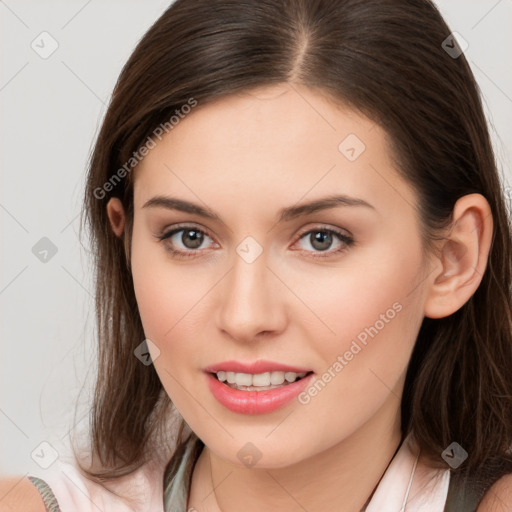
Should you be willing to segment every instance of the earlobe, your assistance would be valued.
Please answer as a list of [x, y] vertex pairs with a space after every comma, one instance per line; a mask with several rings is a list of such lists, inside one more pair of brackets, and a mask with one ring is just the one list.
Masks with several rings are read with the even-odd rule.
[[107, 204], [107, 213], [112, 229], [116, 236], [120, 237], [123, 233], [125, 222], [125, 215], [123, 205], [119, 198], [114, 197], [109, 200]]
[[435, 270], [430, 276], [429, 289], [425, 304], [425, 316], [432, 318], [442, 318], [450, 315], [462, 307], [472, 296], [480, 284], [486, 268], [492, 240], [493, 226], [492, 215], [487, 201], [481, 194], [470, 194], [459, 199], [454, 207], [452, 224], [440, 244], [438, 252], [434, 258]]

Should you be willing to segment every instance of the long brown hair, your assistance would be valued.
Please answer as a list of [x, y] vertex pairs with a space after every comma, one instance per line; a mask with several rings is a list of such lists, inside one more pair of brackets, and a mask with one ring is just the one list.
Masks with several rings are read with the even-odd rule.
[[[412, 431], [423, 453], [434, 467], [448, 468], [440, 453], [456, 440], [470, 455], [455, 473], [482, 474], [485, 466], [493, 468], [487, 484], [507, 470], [501, 463], [511, 459], [507, 451], [512, 442], [512, 379], [511, 230], [500, 179], [477, 85], [464, 54], [456, 57], [442, 46], [452, 32], [430, 0], [176, 0], [143, 36], [120, 74], [92, 154], [87, 180], [82, 225], [89, 227], [96, 267], [96, 299], [98, 330], [98, 375], [91, 415], [91, 451], [98, 460], [97, 468], [83, 468], [92, 479], [114, 478], [132, 472], [157, 454], [157, 440], [165, 438], [165, 424], [173, 407], [152, 365], [145, 366], [134, 355], [134, 350], [145, 338], [134, 293], [129, 256], [133, 211], [133, 172], [125, 166], [156, 128], [193, 99], [200, 105], [233, 93], [282, 82], [306, 85], [363, 113], [384, 128], [390, 138], [399, 173], [419, 192], [419, 208], [426, 248], [434, 240], [438, 229], [449, 225], [455, 201], [466, 194], [480, 193], [488, 200], [495, 224], [489, 262], [480, 286], [468, 302], [455, 313], [443, 319], [424, 319], [409, 365], [401, 407], [403, 436]], [[105, 211], [109, 197], [120, 197], [127, 213], [123, 239], [115, 237]], [[459, 49], [456, 41], [450, 39], [450, 48]], [[186, 425], [182, 420], [178, 443]]]

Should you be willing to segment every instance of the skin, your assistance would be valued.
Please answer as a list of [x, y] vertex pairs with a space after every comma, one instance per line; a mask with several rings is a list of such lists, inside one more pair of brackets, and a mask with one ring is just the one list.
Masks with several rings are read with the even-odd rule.
[[[285, 511], [359, 511], [379, 481], [400, 442], [400, 400], [407, 366], [423, 317], [441, 318], [455, 312], [469, 299], [479, 285], [486, 266], [492, 231], [492, 218], [487, 201], [478, 193], [463, 197], [455, 204], [453, 224], [431, 254], [424, 251], [414, 189], [397, 174], [383, 129], [350, 108], [331, 102], [320, 92], [297, 85], [281, 84], [223, 98], [205, 106], [199, 105], [151, 150], [134, 172], [134, 220], [130, 251], [135, 291], [145, 334], [161, 351], [153, 362], [165, 389], [188, 424], [206, 444], [194, 470], [188, 505], [201, 512], [278, 510]], [[202, 369], [211, 364], [232, 359], [247, 362], [263, 359], [309, 368], [320, 378], [363, 330], [373, 325], [397, 302], [402, 308], [307, 405], [295, 400], [273, 413], [248, 416], [226, 410], [210, 393]], [[338, 206], [278, 223], [279, 209], [335, 194], [343, 194], [364, 200], [374, 207]], [[215, 210], [221, 221], [173, 210], [142, 206], [156, 195], [169, 195]], [[176, 259], [167, 249], [173, 242], [156, 238], [181, 222], [207, 233], [198, 249], [180, 232], [172, 238], [176, 250], [195, 251], [194, 258]], [[330, 228], [351, 236], [355, 243], [334, 255], [337, 248], [344, 245], [335, 235], [326, 251], [320, 251], [311, 236]], [[125, 219], [123, 205], [114, 197], [107, 206], [114, 234], [122, 237]], [[356, 134], [367, 148], [352, 162], [337, 147], [350, 134]], [[264, 251], [250, 264], [235, 250], [250, 235]], [[262, 454], [256, 466], [246, 468], [236, 454], [250, 441]]]

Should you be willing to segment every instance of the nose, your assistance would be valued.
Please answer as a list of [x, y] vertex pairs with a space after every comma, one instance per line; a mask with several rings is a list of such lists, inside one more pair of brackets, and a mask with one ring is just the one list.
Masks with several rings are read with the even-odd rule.
[[220, 296], [220, 303], [217, 315], [217, 324], [219, 329], [234, 340], [241, 342], [249, 342], [279, 334], [285, 329], [287, 318], [283, 286], [281, 282], [269, 267], [265, 251], [256, 260], [249, 263], [237, 254], [234, 255], [232, 267], [225, 278], [219, 290]]

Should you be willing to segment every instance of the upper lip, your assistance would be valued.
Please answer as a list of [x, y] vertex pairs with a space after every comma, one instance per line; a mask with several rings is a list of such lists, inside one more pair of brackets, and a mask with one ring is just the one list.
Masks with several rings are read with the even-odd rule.
[[311, 371], [310, 369], [292, 366], [276, 362], [263, 360], [259, 360], [251, 363], [245, 363], [237, 361], [230, 361], [220, 362], [209, 366], [203, 369], [205, 372], [214, 373], [221, 371], [226, 371], [238, 373], [258, 374], [275, 371], [302, 373], [307, 373]]

